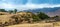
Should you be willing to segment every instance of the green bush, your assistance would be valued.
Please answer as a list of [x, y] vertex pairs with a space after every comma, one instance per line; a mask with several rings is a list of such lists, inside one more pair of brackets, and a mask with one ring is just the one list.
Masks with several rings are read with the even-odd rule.
[[40, 21], [42, 19], [38, 19], [40, 18], [36, 15], [32, 13], [33, 22]]
[[50, 17], [44, 13], [40, 12], [37, 14], [38, 16], [41, 20], [48, 19]]

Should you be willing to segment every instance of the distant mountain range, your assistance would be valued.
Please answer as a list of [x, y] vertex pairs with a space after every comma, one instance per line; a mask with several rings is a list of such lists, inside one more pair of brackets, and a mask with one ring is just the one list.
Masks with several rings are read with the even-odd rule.
[[35, 13], [38, 12], [43, 12], [50, 16], [53, 16], [60, 15], [60, 7], [55, 7], [53, 8], [38, 8], [34, 9], [24, 10], [25, 12], [28, 11]]

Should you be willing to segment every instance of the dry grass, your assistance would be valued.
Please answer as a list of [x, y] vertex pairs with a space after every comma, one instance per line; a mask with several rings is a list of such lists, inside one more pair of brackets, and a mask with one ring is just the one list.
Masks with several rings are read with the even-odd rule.
[[56, 22], [52, 24], [54, 24], [54, 26], [60, 26], [60, 22]]
[[56, 27], [60, 27], [60, 26], [53, 26]]
[[22, 24], [10, 26], [6, 26], [9, 27], [53, 27], [53, 24], [51, 23], [39, 23], [35, 24]]
[[7, 27], [60, 27], [60, 26], [55, 25], [53, 26], [53, 23], [38, 23], [34, 24], [20, 24], [16, 25], [8, 26]]
[[9, 15], [9, 13], [5, 12], [0, 12], [0, 16], [1, 14], [4, 15]]
[[[9, 26], [6, 27], [53, 27], [53, 24], [54, 24], [54, 27], [60, 27], [60, 22], [55, 22], [55, 23], [41, 23], [29, 24], [21, 24]], [[9, 14], [4, 12], [0, 12], [1, 13], [5, 15], [0, 15], [0, 22], [5, 23], [6, 22], [10, 22], [8, 21], [12, 18], [10, 17], [17, 14]], [[23, 12], [22, 13], [18, 13], [19, 15], [23, 15], [27, 13]], [[28, 14], [30, 14], [29, 12]]]
[[0, 22], [5, 23], [5, 22], [9, 22], [9, 20], [10, 20], [12, 15], [0, 15]]

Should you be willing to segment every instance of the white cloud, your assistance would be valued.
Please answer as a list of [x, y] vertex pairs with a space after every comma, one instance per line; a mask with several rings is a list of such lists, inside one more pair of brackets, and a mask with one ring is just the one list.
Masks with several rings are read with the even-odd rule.
[[0, 3], [0, 8], [11, 9], [16, 9], [14, 8], [22, 10], [30, 9], [39, 8], [49, 8], [60, 7], [60, 4], [54, 4], [56, 5], [52, 4], [30, 4], [28, 3], [24, 5], [17, 5], [13, 4], [3, 3], [1, 5]]
[[54, 4], [56, 5], [52, 4], [28, 4], [24, 5], [18, 5], [17, 8], [20, 7], [18, 8], [25, 9], [29, 9], [40, 8], [49, 8], [60, 7], [60, 4]]
[[14, 5], [5, 3], [1, 3], [3, 4], [0, 4], [0, 8], [14, 8]]

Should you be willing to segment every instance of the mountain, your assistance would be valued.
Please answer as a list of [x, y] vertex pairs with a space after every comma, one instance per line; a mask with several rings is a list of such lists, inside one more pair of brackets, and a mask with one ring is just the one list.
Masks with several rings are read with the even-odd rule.
[[56, 15], [60, 16], [60, 9], [57, 10], [53, 12], [51, 12], [45, 13], [48, 15], [52, 17], [52, 16], [56, 16]]
[[39, 8], [33, 9], [29, 10], [31, 9], [27, 10], [23, 10], [26, 12], [27, 11], [35, 13], [38, 12], [43, 12], [47, 14], [49, 16], [53, 16], [60, 15], [60, 7], [55, 7], [53, 8]]

